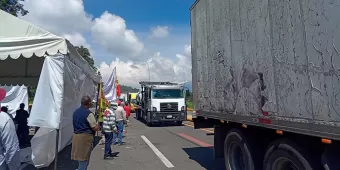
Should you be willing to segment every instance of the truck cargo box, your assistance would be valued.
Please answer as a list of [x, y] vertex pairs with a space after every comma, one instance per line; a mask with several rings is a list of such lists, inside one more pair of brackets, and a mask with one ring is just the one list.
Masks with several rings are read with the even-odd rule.
[[299, 133], [336, 139], [340, 140], [340, 10], [340, 0], [297, 0], [293, 1], [271, 0], [197, 0], [191, 9], [192, 58], [193, 92], [195, 110], [198, 110], [200, 115], [207, 117], [290, 131]]

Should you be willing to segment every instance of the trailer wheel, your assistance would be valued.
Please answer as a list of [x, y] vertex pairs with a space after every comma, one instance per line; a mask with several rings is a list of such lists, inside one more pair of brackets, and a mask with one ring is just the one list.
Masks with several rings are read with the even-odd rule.
[[[232, 129], [227, 133], [224, 144], [224, 153], [225, 165], [227, 170], [251, 170], [260, 169], [260, 165], [258, 161], [254, 160], [254, 158], [256, 159], [258, 153], [252, 151], [252, 150], [256, 151], [251, 147], [251, 143], [248, 142], [245, 136], [240, 130], [236, 129]], [[256, 140], [251, 142], [256, 143]]]
[[317, 162], [321, 163], [317, 159], [313, 159], [313, 154], [304, 149], [296, 144], [287, 140], [277, 140], [270, 145], [266, 152], [263, 165], [264, 169], [265, 170], [285, 170], [289, 169], [296, 170], [317, 170], [321, 168], [319, 164]]

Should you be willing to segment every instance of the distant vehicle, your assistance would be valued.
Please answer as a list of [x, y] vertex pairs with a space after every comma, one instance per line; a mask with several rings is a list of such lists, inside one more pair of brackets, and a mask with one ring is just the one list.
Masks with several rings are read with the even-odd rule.
[[142, 119], [146, 121], [147, 125], [151, 125], [154, 123], [170, 122], [174, 122], [181, 126], [183, 120], [185, 122], [187, 113], [186, 112], [184, 91], [184, 86], [176, 83], [164, 82], [140, 82], [141, 87], [141, 91], [138, 95], [138, 104], [140, 104], [140, 108], [136, 111], [136, 115], [137, 119]]
[[119, 100], [122, 102], [126, 102], [128, 100], [127, 93], [121, 93], [119, 97]]
[[218, 158], [224, 157], [226, 170], [285, 170], [289, 169], [300, 170], [338, 170], [340, 166], [340, 20], [340, 1], [303, 0], [291, 1], [272, 0], [268, 1], [197, 0], [191, 8], [191, 23], [193, 104], [194, 108], [193, 119], [195, 128], [214, 128], [214, 155]]
[[131, 112], [134, 113], [136, 109], [137, 107], [138, 109], [137, 100], [136, 102], [137, 94], [138, 93], [129, 93], [127, 94], [128, 98], [128, 104], [129, 102]]

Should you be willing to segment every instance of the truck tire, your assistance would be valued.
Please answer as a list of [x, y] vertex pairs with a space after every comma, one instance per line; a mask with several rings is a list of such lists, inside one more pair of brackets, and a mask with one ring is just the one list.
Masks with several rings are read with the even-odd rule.
[[146, 124], [146, 125], [150, 127], [154, 124], [152, 123], [151, 122], [150, 116], [152, 116], [148, 113], [150, 112], [146, 112], [145, 118]]
[[315, 154], [308, 152], [309, 151], [300, 146], [286, 139], [280, 139], [276, 141], [275, 141], [271, 144], [269, 146], [266, 152], [263, 164], [263, 169], [266, 170], [284, 170], [288, 169], [307, 170], [317, 170], [321, 169], [321, 165], [319, 161], [312, 156]]
[[325, 150], [321, 158], [321, 162], [324, 169], [325, 170], [340, 170], [340, 161], [339, 163], [338, 159], [340, 156], [340, 150], [339, 146], [335, 145], [335, 147], [333, 146], [327, 146], [326, 145]]
[[225, 165], [227, 170], [250, 170], [261, 169], [261, 167], [262, 161], [256, 159], [261, 159], [261, 155], [260, 157], [259, 154], [255, 149], [257, 147], [251, 147], [254, 145], [251, 143], [256, 143], [256, 140], [252, 141], [253, 140], [247, 140], [247, 139], [243, 132], [237, 129], [231, 129], [231, 130], [227, 132], [226, 137], [224, 143], [224, 153]]
[[141, 119], [141, 115], [140, 117], [141, 113], [140, 112], [142, 111], [139, 110], [137, 111], [136, 112], [136, 119], [139, 120]]

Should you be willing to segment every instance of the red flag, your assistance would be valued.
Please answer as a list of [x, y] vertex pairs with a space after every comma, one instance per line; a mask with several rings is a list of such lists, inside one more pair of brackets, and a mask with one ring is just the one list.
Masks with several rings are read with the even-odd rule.
[[120, 96], [121, 94], [120, 85], [118, 83], [116, 86], [116, 90], [117, 96]]
[[0, 88], [0, 101], [2, 101], [6, 96], [6, 91], [2, 88]]

